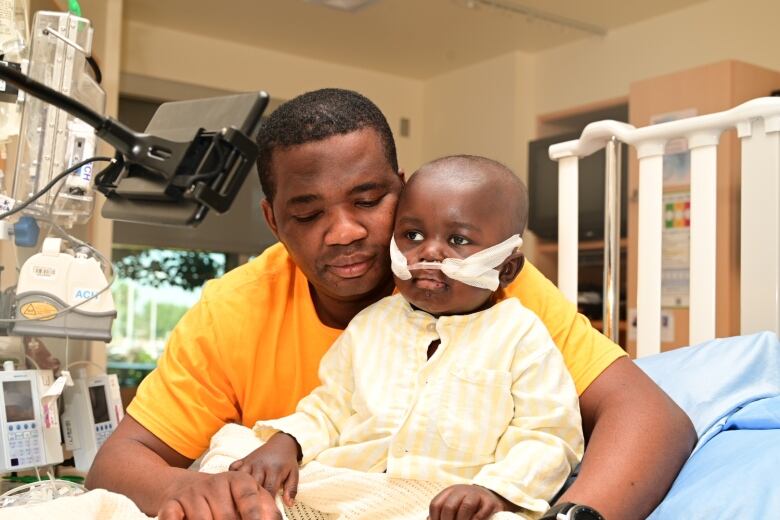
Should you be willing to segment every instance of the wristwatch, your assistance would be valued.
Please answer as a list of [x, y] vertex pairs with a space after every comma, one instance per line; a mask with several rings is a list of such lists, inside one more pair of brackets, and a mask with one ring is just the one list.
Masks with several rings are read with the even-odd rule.
[[570, 502], [566, 502], [557, 504], [547, 511], [540, 520], [604, 520], [603, 516], [594, 509], [588, 506], [575, 504]]

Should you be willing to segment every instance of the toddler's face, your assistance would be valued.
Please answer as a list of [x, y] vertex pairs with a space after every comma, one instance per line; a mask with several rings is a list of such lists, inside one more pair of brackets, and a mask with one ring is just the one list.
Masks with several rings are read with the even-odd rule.
[[[440, 262], [446, 258], [463, 258], [499, 243], [508, 238], [506, 227], [501, 221], [501, 217], [491, 206], [491, 194], [488, 186], [476, 183], [453, 183], [441, 182], [441, 177], [433, 176], [429, 182], [427, 177], [419, 179], [406, 187], [397, 210], [394, 237], [399, 250], [404, 254], [409, 265], [424, 261]], [[449, 278], [437, 269], [425, 270], [411, 270], [412, 278], [407, 280], [394, 279], [399, 291], [413, 306], [435, 315], [465, 314], [482, 309], [487, 305], [492, 295], [492, 291], [473, 287]]]

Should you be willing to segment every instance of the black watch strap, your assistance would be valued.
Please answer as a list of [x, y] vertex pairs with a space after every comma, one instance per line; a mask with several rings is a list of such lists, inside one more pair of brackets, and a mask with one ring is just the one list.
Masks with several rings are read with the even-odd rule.
[[549, 509], [540, 520], [604, 520], [603, 516], [594, 509], [588, 506], [575, 504], [570, 502], [566, 502], [557, 504]]

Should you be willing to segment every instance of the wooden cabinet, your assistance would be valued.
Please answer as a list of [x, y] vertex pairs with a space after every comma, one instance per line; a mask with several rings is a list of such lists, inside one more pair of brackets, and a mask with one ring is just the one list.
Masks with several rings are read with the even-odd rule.
[[[659, 77], [636, 82], [630, 86], [629, 101], [629, 122], [636, 127], [647, 126], [664, 114], [679, 114], [700, 115], [726, 110], [756, 97], [768, 96], [780, 87], [780, 73], [737, 61], [725, 61]], [[717, 282], [716, 335], [720, 337], [739, 334], [739, 300], [740, 158], [740, 144], [735, 131], [723, 133], [718, 151], [717, 197], [718, 201], [717, 228]], [[629, 156], [628, 275], [628, 309], [636, 308], [637, 269], [638, 185], [638, 162], [633, 149]], [[662, 351], [688, 345], [688, 310], [684, 305], [677, 308], [665, 308], [664, 312], [673, 326], [662, 335], [672, 339], [662, 343]], [[675, 187], [664, 188], [665, 193], [687, 191], [687, 187], [678, 183]], [[633, 356], [636, 347], [635, 340], [629, 337], [628, 350]]]

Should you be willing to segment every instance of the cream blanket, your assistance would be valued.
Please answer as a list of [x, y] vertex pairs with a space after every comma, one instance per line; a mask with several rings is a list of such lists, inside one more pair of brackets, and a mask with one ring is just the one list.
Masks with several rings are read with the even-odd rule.
[[130, 499], [122, 495], [99, 489], [81, 495], [61, 498], [48, 502], [0, 509], [0, 520], [85, 520], [89, 519], [102, 520], [149, 520], [149, 517], [142, 513]]
[[[293, 508], [285, 508], [279, 499], [277, 503], [286, 520], [419, 520], [427, 518], [429, 502], [447, 485], [424, 481], [391, 478], [383, 473], [368, 473], [326, 466], [313, 461], [301, 468], [296, 503]], [[203, 458], [201, 471], [212, 473], [225, 471], [232, 462], [259, 447], [261, 443], [250, 429], [237, 425], [226, 425], [213, 437], [209, 451]], [[507, 513], [500, 513], [493, 516], [492, 520], [522, 520], [530, 517]]]
[[[295, 506], [287, 509], [278, 498], [277, 503], [285, 520], [419, 520], [427, 518], [429, 501], [446, 486], [431, 482], [389, 478], [386, 474], [360, 472], [326, 466], [313, 461], [302, 468]], [[63, 498], [40, 504], [0, 509], [1, 520], [80, 520], [90, 519], [109, 520], [149, 520], [126, 496], [102, 490], [94, 490], [79, 496]], [[209, 450], [202, 459], [200, 472], [217, 473], [225, 471], [232, 462], [243, 457], [261, 445], [252, 430], [238, 425], [226, 425], [214, 436]], [[492, 520], [522, 520], [530, 517], [509, 513], [500, 513], [493, 516]]]

